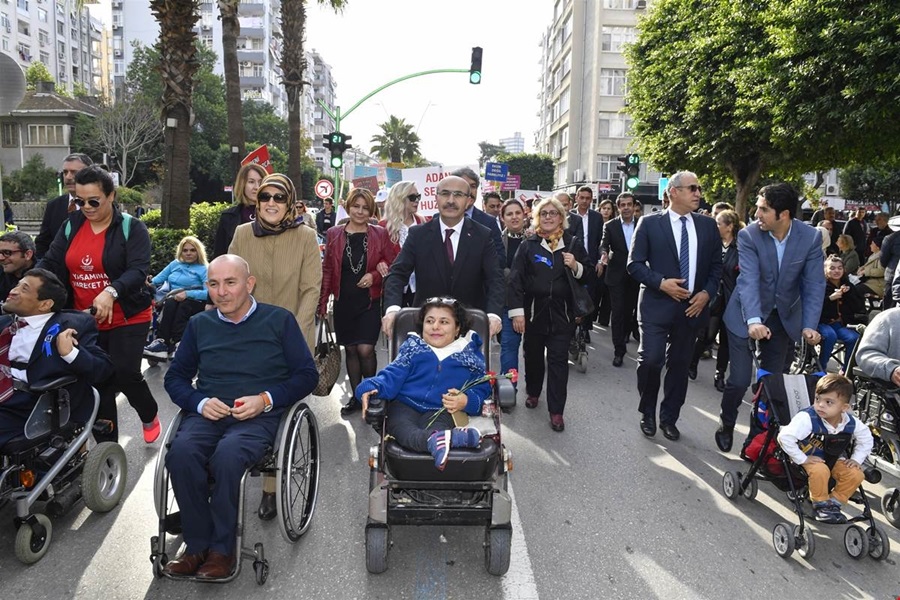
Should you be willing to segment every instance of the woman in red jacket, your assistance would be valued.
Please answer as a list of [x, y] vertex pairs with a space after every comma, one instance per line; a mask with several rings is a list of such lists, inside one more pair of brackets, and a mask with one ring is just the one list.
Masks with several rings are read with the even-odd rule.
[[[320, 318], [325, 318], [329, 296], [334, 294], [334, 320], [337, 343], [345, 347], [346, 365], [351, 391], [356, 389], [363, 378], [375, 376], [377, 368], [375, 348], [381, 325], [380, 299], [382, 294], [383, 273], [398, 254], [385, 229], [368, 221], [375, 212], [374, 196], [367, 189], [351, 189], [344, 206], [350, 218], [347, 223], [330, 228], [327, 232], [320, 299], [317, 312]], [[361, 408], [360, 401], [353, 396], [341, 409], [341, 415], [346, 416]]]

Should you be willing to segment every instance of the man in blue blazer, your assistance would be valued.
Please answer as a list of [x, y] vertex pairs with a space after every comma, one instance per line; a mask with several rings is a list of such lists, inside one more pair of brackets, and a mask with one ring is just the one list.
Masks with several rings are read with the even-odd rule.
[[782, 373], [786, 357], [794, 342], [799, 342], [802, 336], [811, 345], [819, 344], [820, 338], [817, 328], [825, 294], [824, 259], [819, 231], [794, 218], [799, 206], [798, 193], [789, 184], [781, 183], [762, 187], [756, 202], [756, 221], [740, 231], [738, 235], [739, 274], [734, 291], [724, 312], [724, 321], [727, 328], [730, 357], [729, 375], [721, 402], [720, 424], [714, 438], [721, 452], [729, 452], [733, 441], [733, 431], [741, 402], [751, 381], [752, 361], [749, 339], [759, 341], [761, 368], [771, 373]]
[[698, 208], [702, 191], [695, 174], [688, 171], [680, 171], [670, 178], [667, 190], [670, 204], [667, 210], [642, 217], [635, 230], [626, 271], [641, 285], [638, 316], [641, 332], [637, 373], [638, 390], [640, 395], [641, 430], [648, 438], [656, 434], [657, 399], [663, 365], [667, 368], [664, 386], [664, 397], [659, 409], [659, 425], [665, 437], [673, 441], [681, 438], [676, 423], [685, 400], [688, 383], [688, 369], [697, 332], [708, 325], [710, 303], [716, 295], [722, 267], [720, 238], [715, 221], [709, 217], [691, 212]]

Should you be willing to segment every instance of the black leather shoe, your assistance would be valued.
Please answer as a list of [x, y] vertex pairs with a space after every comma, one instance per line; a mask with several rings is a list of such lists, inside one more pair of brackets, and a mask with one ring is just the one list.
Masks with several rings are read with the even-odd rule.
[[674, 441], [680, 440], [680, 432], [674, 424], [660, 424], [660, 430], [662, 431], [665, 438]]
[[261, 520], [268, 521], [274, 519], [277, 513], [276, 504], [276, 496], [274, 492], [263, 492], [260, 504], [258, 510], [258, 516]]
[[624, 357], [616, 355], [618, 356], [614, 356], [612, 363], [613, 367], [621, 367], [623, 364], [623, 358]]
[[696, 380], [698, 375], [697, 369], [697, 365], [692, 365], [688, 367], [688, 376], [690, 380]]
[[649, 437], [653, 437], [657, 431], [657, 427], [655, 419], [651, 417], [644, 417], [640, 422], [640, 427], [641, 431], [645, 436]]
[[346, 417], [360, 410], [361, 410], [361, 403], [354, 399], [351, 399], [348, 403], [342, 406], [340, 413], [342, 417]]
[[720, 424], [719, 428], [715, 434], [715, 442], [720, 451], [727, 453], [732, 449], [733, 441], [733, 429]]
[[725, 386], [724, 376], [717, 374], [715, 378], [714, 383], [715, 389], [719, 392], [724, 392]]

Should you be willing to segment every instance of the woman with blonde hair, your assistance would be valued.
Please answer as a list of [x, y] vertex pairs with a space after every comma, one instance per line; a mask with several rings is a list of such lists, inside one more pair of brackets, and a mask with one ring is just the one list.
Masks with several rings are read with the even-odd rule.
[[566, 269], [579, 281], [591, 265], [583, 245], [567, 232], [567, 218], [564, 206], [556, 198], [547, 198], [540, 201], [533, 210], [533, 225], [535, 233], [522, 241], [513, 260], [508, 283], [508, 300], [509, 314], [516, 332], [525, 335], [523, 340], [527, 399], [525, 403], [527, 408], [536, 408], [542, 390], [545, 370], [547, 372], [547, 399], [551, 428], [555, 431], [564, 431], [563, 413], [567, 395], [568, 369], [568, 349], [576, 327], [572, 293]]
[[263, 167], [255, 163], [250, 163], [240, 168], [233, 187], [234, 205], [221, 213], [215, 236], [212, 259], [226, 253], [236, 230], [239, 225], [247, 223], [255, 219], [258, 190], [262, 181], [268, 174]]
[[[415, 182], [411, 181], [401, 181], [394, 184], [390, 189], [387, 199], [384, 204], [384, 219], [378, 223], [387, 231], [389, 238], [395, 249], [395, 255], [399, 253], [406, 239], [410, 227], [420, 224], [425, 220], [416, 213], [421, 196], [418, 192]], [[404, 291], [403, 306], [411, 306], [416, 287], [414, 272], [410, 277], [409, 283]], [[387, 276], [387, 268], [380, 275]]]

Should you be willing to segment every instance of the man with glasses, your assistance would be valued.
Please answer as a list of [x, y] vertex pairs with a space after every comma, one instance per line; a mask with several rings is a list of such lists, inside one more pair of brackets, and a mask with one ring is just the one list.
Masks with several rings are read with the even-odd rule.
[[688, 383], [688, 369], [698, 331], [708, 326], [710, 301], [716, 296], [722, 268], [721, 242], [716, 223], [711, 217], [695, 213], [699, 205], [702, 190], [694, 173], [681, 170], [670, 178], [668, 185], [669, 209], [641, 217], [634, 232], [626, 271], [641, 285], [639, 305], [639, 320], [641, 340], [637, 371], [637, 382], [640, 399], [639, 410], [642, 415], [639, 427], [645, 436], [654, 437], [657, 428], [656, 411], [662, 368], [666, 367], [663, 400], [659, 407], [659, 426], [666, 438], [675, 441], [681, 437], [676, 425], [685, 399]]
[[35, 263], [35, 244], [30, 235], [21, 231], [13, 231], [0, 236], [0, 264], [4, 270], [0, 281], [0, 303], [5, 301], [10, 291], [19, 283], [25, 272], [34, 267]]
[[424, 224], [411, 227], [407, 238], [384, 283], [384, 303], [387, 307], [382, 323], [382, 331], [391, 336], [396, 311], [402, 306], [403, 291], [414, 272], [416, 284], [413, 306], [421, 306], [427, 298], [449, 296], [457, 299], [466, 307], [484, 310], [490, 319], [490, 333], [495, 336], [501, 329], [500, 315], [505, 303], [505, 284], [489, 229], [464, 216], [470, 194], [469, 183], [463, 178], [451, 175], [438, 182], [436, 196], [440, 216]]
[[[715, 435], [715, 442], [722, 452], [730, 451], [733, 441], [733, 430], [744, 395], [751, 382], [752, 364], [750, 340], [758, 341], [760, 367], [771, 373], [782, 373], [788, 351], [802, 338], [812, 345], [818, 344], [821, 338], [817, 328], [823, 304], [826, 284], [822, 272], [824, 259], [820, 231], [795, 218], [799, 204], [798, 193], [787, 182], [762, 187], [756, 201], [756, 220], [738, 233], [739, 276], [723, 317], [728, 331], [730, 362], [729, 374], [722, 397], [719, 427]], [[752, 430], [748, 440], [755, 434]]]
[[65, 193], [49, 201], [46, 205], [39, 233], [35, 239], [35, 258], [40, 259], [46, 253], [58, 231], [67, 218], [68, 214], [79, 209], [74, 202], [75, 194], [75, 174], [85, 167], [93, 164], [91, 158], [85, 154], [74, 153], [69, 155], [64, 159], [59, 176], [66, 189]]
[[486, 227], [490, 230], [492, 242], [496, 251], [499, 266], [502, 272], [504, 267], [502, 259], [504, 255], [503, 246], [501, 235], [501, 227], [496, 218], [488, 214], [474, 206], [476, 200], [480, 182], [479, 176], [470, 168], [466, 167], [461, 167], [450, 174], [462, 178], [468, 185], [469, 195], [465, 212], [465, 216]]

